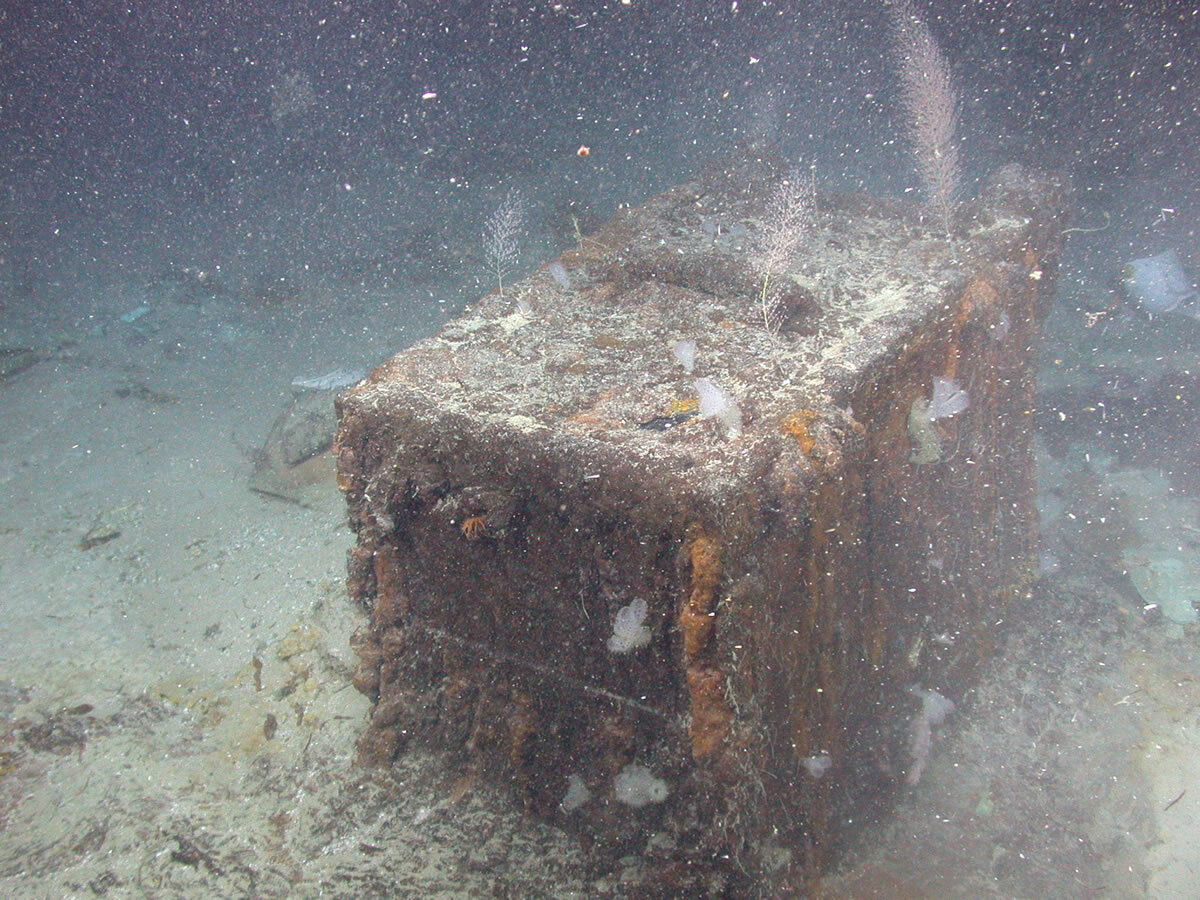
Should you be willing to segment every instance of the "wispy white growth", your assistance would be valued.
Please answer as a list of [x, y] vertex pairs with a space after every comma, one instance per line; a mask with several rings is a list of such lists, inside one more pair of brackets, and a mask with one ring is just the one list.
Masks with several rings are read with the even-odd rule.
[[937, 44], [931, 31], [910, 0], [896, 0], [892, 3], [895, 53], [901, 89], [900, 96], [917, 165], [917, 170], [928, 200], [949, 235], [960, 191], [961, 176], [958, 150], [955, 134], [958, 118], [958, 99], [949, 65]]
[[651, 629], [644, 624], [648, 611], [646, 600], [638, 598], [619, 610], [614, 621], [613, 632], [606, 645], [611, 652], [618, 654], [625, 654], [648, 645], [651, 639]]
[[614, 779], [613, 787], [615, 799], [619, 802], [635, 808], [640, 808], [650, 804], [662, 803], [668, 797], [668, 786], [664, 780], [653, 775], [650, 769], [643, 765], [635, 763], [627, 763]]
[[933, 379], [933, 392], [927, 408], [927, 416], [930, 421], [951, 417], [969, 408], [969, 398], [967, 394], [953, 378], [937, 377]]
[[672, 351], [675, 358], [683, 368], [685, 373], [690, 374], [694, 371], [696, 351], [696, 342], [693, 340], [682, 340], [675, 342], [672, 346]]
[[933, 728], [944, 723], [947, 716], [955, 710], [955, 703], [934, 690], [925, 690], [915, 685], [909, 688], [909, 692], [921, 699], [922, 707], [913, 722], [910, 746], [912, 762], [906, 777], [908, 783], [914, 785], [918, 783], [928, 762], [932, 747]]
[[938, 462], [942, 456], [941, 438], [933, 424], [937, 420], [951, 417], [969, 408], [969, 396], [953, 378], [937, 377], [932, 381], [932, 396], [928, 401], [918, 396], [912, 403], [907, 423], [912, 449], [909, 460], [919, 465]]
[[715, 417], [724, 430], [727, 437], [736, 438], [742, 434], [742, 415], [740, 409], [734, 401], [708, 378], [701, 378], [694, 381], [699, 400], [699, 414], [701, 418]]
[[568, 776], [568, 787], [566, 793], [560, 803], [560, 807], [564, 813], [572, 813], [586, 804], [591, 799], [591, 794], [581, 776], [573, 773]]
[[1011, 328], [1011, 319], [1005, 311], [1001, 310], [995, 321], [990, 325], [991, 337], [1000, 342], [1004, 341], [1010, 332]]
[[759, 301], [764, 326], [770, 335], [776, 335], [783, 323], [786, 310], [781, 295], [769, 295], [770, 278], [786, 264], [815, 222], [815, 189], [811, 178], [798, 169], [793, 169], [775, 188], [767, 205], [761, 241], [756, 263], [762, 279]]
[[571, 290], [571, 283], [569, 275], [564, 265], [558, 261], [553, 261], [547, 268], [548, 273], [556, 284], [563, 290]]
[[810, 777], [817, 779], [821, 778], [832, 766], [832, 758], [826, 753], [820, 753], [801, 760], [801, 763]]
[[302, 115], [318, 104], [317, 97], [308, 76], [301, 72], [292, 72], [285, 75], [277, 82], [270, 85], [270, 107], [271, 117], [275, 125], [280, 125], [290, 118]]
[[499, 292], [503, 296], [504, 279], [517, 264], [519, 241], [523, 233], [526, 205], [517, 189], [510, 189], [503, 200], [486, 221], [483, 236], [485, 257], [489, 271], [497, 280]]

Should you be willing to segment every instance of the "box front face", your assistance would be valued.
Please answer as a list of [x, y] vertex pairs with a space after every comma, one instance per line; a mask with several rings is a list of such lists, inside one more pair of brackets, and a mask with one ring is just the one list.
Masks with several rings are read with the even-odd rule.
[[[352, 562], [363, 596], [371, 596], [372, 628], [362, 637], [363, 687], [377, 696], [377, 710], [362, 748], [365, 756], [384, 761], [413, 740], [450, 750], [465, 768], [515, 783], [523, 802], [543, 814], [574, 817], [611, 840], [634, 831], [622, 818], [655, 816], [665, 809], [660, 803], [628, 804], [618, 800], [619, 776], [628, 766], [643, 767], [673, 792], [687, 758], [687, 692], [680, 666], [676, 609], [689, 573], [680, 553], [685, 541], [669, 520], [620, 516], [620, 509], [637, 511], [640, 504], [589, 478], [565, 487], [550, 466], [481, 448], [479, 434], [473, 452], [415, 439], [416, 426], [374, 466], [373, 489], [361, 496], [361, 534], [369, 536]], [[574, 784], [582, 786], [593, 801], [562, 805]], [[603, 491], [603, 503], [588, 496]]]

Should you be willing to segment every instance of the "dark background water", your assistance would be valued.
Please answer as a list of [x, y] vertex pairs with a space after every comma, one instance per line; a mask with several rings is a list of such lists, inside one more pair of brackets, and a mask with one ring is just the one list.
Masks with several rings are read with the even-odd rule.
[[[414, 202], [403, 186], [420, 183], [421, 219], [428, 230], [476, 234], [487, 191], [504, 182], [543, 183], [550, 195], [599, 219], [745, 143], [760, 142], [812, 164], [829, 187], [898, 193], [914, 188], [892, 70], [886, 12], [880, 3], [582, 2], [226, 3], [9, 2], [0, 19], [0, 232], [11, 304], [24, 299], [63, 302], [110, 279], [148, 278], [165, 266], [221, 266], [267, 282], [322, 265], [395, 274], [413, 261], [396, 250], [412, 240]], [[1200, 74], [1195, 53], [1200, 17], [1190, 3], [1021, 2], [925, 3], [922, 7], [960, 81], [963, 152], [972, 176], [1014, 159], [1069, 172], [1083, 198], [1182, 165], [1194, 173], [1200, 126], [1195, 110]], [[570, 165], [580, 143], [593, 151], [586, 161]]]

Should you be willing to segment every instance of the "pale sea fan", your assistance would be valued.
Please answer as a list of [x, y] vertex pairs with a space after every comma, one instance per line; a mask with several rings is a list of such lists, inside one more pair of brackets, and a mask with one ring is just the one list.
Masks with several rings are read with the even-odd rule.
[[488, 269], [497, 281], [499, 293], [503, 296], [504, 280], [515, 266], [518, 260], [519, 242], [524, 230], [526, 206], [519, 192], [511, 188], [499, 205], [486, 220], [483, 236], [484, 254]]
[[960, 193], [962, 176], [955, 132], [958, 120], [958, 97], [949, 64], [936, 42], [931, 31], [918, 12], [912, 0], [895, 0], [891, 6], [895, 38], [895, 51], [900, 80], [900, 102], [905, 114], [919, 176], [928, 201], [949, 235]]
[[783, 325], [787, 311], [781, 292], [770, 292], [771, 277], [783, 270], [802, 241], [812, 229], [816, 218], [815, 187], [800, 169], [793, 169], [773, 190], [765, 211], [761, 245], [754, 264], [762, 277], [759, 300], [764, 326], [769, 335], [775, 336]]

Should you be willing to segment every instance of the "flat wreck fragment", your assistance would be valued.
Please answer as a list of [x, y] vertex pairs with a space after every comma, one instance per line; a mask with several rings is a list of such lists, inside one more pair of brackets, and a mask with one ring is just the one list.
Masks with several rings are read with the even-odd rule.
[[[358, 637], [356, 686], [375, 701], [359, 750], [363, 763], [384, 764], [413, 745], [440, 748], [464, 774], [508, 784], [528, 810], [586, 835], [597, 852], [661, 854], [655, 874], [679, 889], [799, 892], [833, 861], [857, 824], [878, 817], [915, 767], [912, 738], [926, 689], [959, 703], [992, 646], [991, 635], [1009, 600], [1028, 586], [1035, 548], [1031, 361], [1059, 253], [1061, 191], [1053, 180], [1018, 169], [1002, 170], [968, 211], [952, 241], [914, 207], [858, 197], [821, 197], [817, 224], [770, 283], [784, 320], [773, 334], [765, 328], [755, 245], [779, 167], [752, 159], [684, 184], [617, 216], [548, 269], [484, 298], [432, 337], [395, 356], [339, 400], [338, 476], [358, 539], [349, 561], [349, 592], [370, 614]], [[699, 379], [716, 387], [739, 416], [697, 415]], [[680, 364], [679, 342], [695, 342], [694, 372]]]

